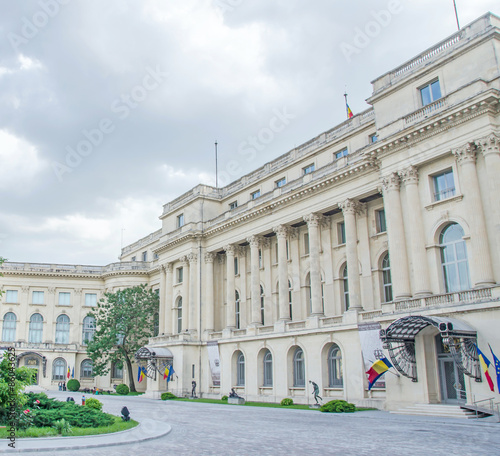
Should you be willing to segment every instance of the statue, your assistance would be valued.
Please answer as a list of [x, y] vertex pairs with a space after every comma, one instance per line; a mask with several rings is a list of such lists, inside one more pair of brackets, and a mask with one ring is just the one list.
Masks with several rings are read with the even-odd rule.
[[121, 417], [123, 421], [129, 421], [130, 419], [130, 413], [127, 407], [125, 405], [121, 410]]
[[312, 393], [316, 402], [317, 405], [319, 405], [318, 401], [318, 397], [322, 402], [323, 398], [319, 396], [319, 389], [318, 385], [314, 382], [313, 381], [309, 381], [309, 383], [311, 383], [313, 387], [313, 391]]
[[241, 398], [235, 391], [234, 388], [231, 388], [231, 391], [229, 395], [230, 398], [238, 398], [242, 399]]
[[196, 385], [197, 387], [196, 381], [193, 380], [192, 383], [192, 389], [191, 396], [192, 398], [196, 398], [197, 397], [196, 394]]

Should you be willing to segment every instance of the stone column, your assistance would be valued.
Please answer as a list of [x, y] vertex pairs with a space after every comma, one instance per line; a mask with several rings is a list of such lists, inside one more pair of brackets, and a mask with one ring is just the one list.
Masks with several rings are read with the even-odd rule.
[[362, 208], [361, 204], [350, 198], [339, 204], [339, 208], [343, 211], [345, 225], [346, 247], [347, 266], [349, 290], [349, 310], [362, 310], [361, 297], [359, 262], [357, 245], [358, 241], [357, 236], [357, 232], [356, 215]]
[[197, 283], [197, 254], [193, 253], [188, 254], [189, 268], [189, 307], [188, 311], [189, 315], [187, 329], [195, 331], [197, 330], [197, 324], [196, 311], [197, 305], [196, 301], [197, 291], [196, 287]]
[[311, 299], [312, 309], [311, 316], [322, 316], [323, 312], [321, 288], [321, 277], [319, 253], [320, 251], [319, 225], [323, 216], [313, 213], [303, 218], [307, 223], [308, 227], [309, 241], [310, 278], [311, 280]]
[[159, 324], [158, 335], [161, 335], [165, 333], [166, 315], [166, 272], [165, 265], [161, 265], [160, 270], [160, 277], [159, 300]]
[[251, 283], [250, 287], [251, 295], [251, 325], [255, 326], [257, 325], [261, 325], [260, 304], [260, 277], [259, 254], [259, 248], [261, 245], [261, 237], [256, 235], [246, 238], [250, 246], [251, 265], [250, 269], [251, 275]]
[[289, 291], [288, 284], [288, 269], [287, 248], [288, 226], [280, 225], [273, 229], [277, 236], [278, 254], [278, 259], [279, 297], [279, 319], [281, 320], [290, 321]]
[[393, 290], [393, 295], [395, 300], [402, 300], [411, 297], [411, 290], [410, 286], [408, 260], [406, 248], [406, 243], [400, 196], [400, 179], [397, 173], [395, 172], [382, 179], [382, 186], [388, 236], [389, 250], [391, 266], [391, 274]]
[[495, 282], [492, 267], [483, 206], [480, 191], [476, 167], [476, 147], [474, 143], [469, 143], [464, 146], [452, 151], [461, 169], [461, 178], [464, 199], [467, 209], [471, 240], [470, 239], [471, 249], [468, 253], [469, 259], [471, 279], [473, 287], [481, 287], [493, 285]]
[[172, 334], [172, 323], [173, 291], [173, 267], [172, 263], [168, 263], [163, 266], [165, 273], [165, 282], [164, 305], [164, 330], [165, 334]]
[[214, 261], [215, 255], [208, 251], [205, 255], [206, 272], [205, 295], [205, 301], [206, 315], [205, 319], [201, 319], [205, 322], [205, 329], [208, 331], [213, 331], [215, 328], [215, 318], [214, 295]]
[[226, 288], [226, 328], [235, 328], [235, 270], [234, 265], [235, 251], [235, 247], [232, 245], [228, 245], [223, 247], [226, 253], [226, 269], [227, 273]]
[[[423, 296], [431, 294], [429, 277], [424, 229], [422, 219], [420, 198], [418, 188], [418, 171], [415, 166], [411, 166], [399, 173], [401, 179], [404, 183], [406, 188], [406, 197], [408, 208], [409, 245], [413, 266], [413, 288], [415, 297]], [[391, 265], [392, 270], [392, 257], [390, 257]]]
[[[189, 280], [190, 270], [188, 256], [184, 256], [180, 258], [183, 269], [182, 297], [182, 331], [189, 329], [190, 322], [189, 321], [189, 309], [190, 293]], [[173, 321], [176, 329], [177, 329], [176, 317]]]
[[[499, 179], [500, 173], [500, 138], [493, 134], [474, 142], [477, 147], [482, 153], [484, 157], [486, 173], [488, 184], [489, 208], [488, 217], [492, 231], [490, 238], [493, 242], [493, 250], [497, 252], [500, 251], [500, 205], [498, 196], [500, 192], [500, 183]], [[500, 281], [500, 277], [496, 277], [497, 284]]]

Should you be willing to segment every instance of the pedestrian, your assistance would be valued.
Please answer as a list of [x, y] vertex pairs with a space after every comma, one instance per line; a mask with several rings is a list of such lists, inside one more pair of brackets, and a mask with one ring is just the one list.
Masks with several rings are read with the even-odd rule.
[[58, 384], [58, 390], [61, 391], [62, 391], [62, 384], [60, 381]]
[[62, 385], [63, 391], [64, 391], [68, 390], [66, 388], [66, 382], [64, 381]]
[[85, 406], [85, 395], [82, 395], [82, 406]]

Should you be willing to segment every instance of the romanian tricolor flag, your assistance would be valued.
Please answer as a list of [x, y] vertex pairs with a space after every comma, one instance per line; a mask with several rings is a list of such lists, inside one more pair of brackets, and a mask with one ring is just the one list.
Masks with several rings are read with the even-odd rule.
[[144, 379], [146, 377], [145, 372], [146, 372], [144, 368], [139, 366], [138, 375], [138, 382], [141, 383]]
[[67, 377], [69, 380], [70, 376], [70, 368], [68, 365], [67, 373]]
[[169, 369], [169, 373], [167, 378], [167, 382], [171, 381], [172, 376], [175, 372], [173, 366], [174, 365], [170, 365]]
[[387, 358], [383, 358], [375, 361], [368, 371], [366, 372], [368, 375], [369, 387], [368, 389], [370, 390], [381, 375], [383, 375], [389, 368], [393, 367]]
[[165, 368], [163, 379], [165, 380], [166, 379], [169, 377], [169, 372], [170, 372], [168, 364]]
[[478, 355], [482, 369], [486, 378], [491, 391], [494, 392], [494, 385], [490, 375], [488, 371], [488, 369], [491, 363], [490, 362], [480, 350], [476, 345]]
[[346, 102], [346, 107], [348, 119], [352, 118], [354, 115], [348, 104]]

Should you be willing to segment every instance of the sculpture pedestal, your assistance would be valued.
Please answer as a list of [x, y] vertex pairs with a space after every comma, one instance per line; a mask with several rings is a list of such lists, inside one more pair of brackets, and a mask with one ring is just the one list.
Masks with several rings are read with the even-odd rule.
[[229, 397], [228, 400], [228, 404], [232, 404], [241, 405], [245, 404], [245, 399], [241, 398], [233, 398]]
[[318, 409], [322, 406], [319, 404], [314, 404], [309, 406], [311, 407], [309, 408], [314, 409]]

